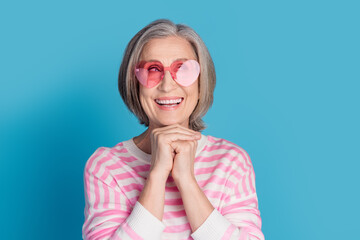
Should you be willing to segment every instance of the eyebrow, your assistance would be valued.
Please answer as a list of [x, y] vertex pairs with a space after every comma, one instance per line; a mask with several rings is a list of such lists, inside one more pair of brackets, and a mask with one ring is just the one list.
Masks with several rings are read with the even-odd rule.
[[[159, 60], [155, 59], [152, 59], [148, 60], [144, 60], [147, 62], [162, 62]], [[181, 61], [190, 60], [186, 58], [179, 58], [177, 60], [176, 58], [173, 62], [177, 61]]]

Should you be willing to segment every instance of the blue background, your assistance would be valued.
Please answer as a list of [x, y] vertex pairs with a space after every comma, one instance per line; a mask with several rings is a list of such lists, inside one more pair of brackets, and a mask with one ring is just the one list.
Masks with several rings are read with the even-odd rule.
[[265, 237], [269, 239], [353, 239], [358, 236], [359, 224], [359, 142], [360, 39], [359, 28], [360, 18], [358, 1], [305, 0], [301, 1], [168, 1], [164, 2], [154, 1], [37, 1], [1, 1], [0, 6], [0, 81], [0, 184], [1, 189], [0, 206], [1, 213], [0, 224], [1, 239], [81, 239], [81, 229], [84, 219], [83, 167], [90, 156], [99, 146], [110, 146], [139, 134], [145, 130], [129, 112], [123, 103], [117, 89], [117, 75], [123, 52], [129, 40], [144, 26], [157, 18], [168, 18], [176, 23], [184, 23], [194, 28], [203, 39], [212, 55], [217, 70], [217, 81], [214, 104], [204, 119], [209, 127], [203, 133], [227, 139], [243, 147], [250, 154], [256, 173], [256, 183]]

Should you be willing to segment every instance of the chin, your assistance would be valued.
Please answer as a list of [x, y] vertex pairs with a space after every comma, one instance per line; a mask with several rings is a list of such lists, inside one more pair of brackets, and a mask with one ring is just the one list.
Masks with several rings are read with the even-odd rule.
[[182, 121], [170, 120], [167, 120], [159, 122], [159, 126], [162, 127], [163, 127], [176, 124], [182, 125], [185, 123]]

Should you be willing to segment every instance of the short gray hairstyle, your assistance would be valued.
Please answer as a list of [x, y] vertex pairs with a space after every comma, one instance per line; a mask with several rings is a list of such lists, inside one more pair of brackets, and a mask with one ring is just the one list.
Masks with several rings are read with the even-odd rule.
[[193, 48], [200, 66], [199, 85], [199, 100], [194, 110], [189, 118], [189, 128], [196, 131], [200, 131], [206, 128], [205, 124], [201, 119], [206, 113], [213, 103], [213, 94], [216, 82], [216, 77], [214, 64], [207, 48], [198, 34], [191, 28], [183, 24], [175, 24], [171, 21], [167, 19], [160, 19], [152, 22], [139, 31], [129, 42], [125, 50], [122, 62], [120, 67], [118, 79], [118, 88], [121, 96], [128, 109], [138, 118], [140, 123], [149, 126], [149, 120], [141, 105], [139, 97], [139, 83], [136, 79], [134, 71], [136, 65], [140, 59], [141, 54], [144, 47], [150, 40], [157, 38], [164, 38], [170, 36], [175, 36], [184, 38], [190, 43]]

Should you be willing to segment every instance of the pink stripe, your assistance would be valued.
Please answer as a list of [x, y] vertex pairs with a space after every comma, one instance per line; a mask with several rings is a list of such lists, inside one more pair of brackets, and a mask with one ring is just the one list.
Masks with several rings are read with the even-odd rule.
[[86, 232], [88, 232], [90, 230], [88, 229], [90, 226], [96, 219], [97, 222], [99, 218], [102, 218], [108, 216], [113, 216], [111, 215], [118, 216], [124, 216], [122, 217], [117, 217], [119, 223], [122, 223], [130, 214], [131, 213], [127, 211], [117, 210], [107, 210], [109, 211], [101, 212], [97, 212], [93, 213], [93, 214], [92, 218], [87, 220], [86, 225]]
[[[117, 162], [111, 165], [107, 166], [107, 169], [112, 170], [120, 169], [124, 167], [124, 166], [129, 167], [129, 165], [128, 164], [123, 162], [124, 161], [115, 161]], [[132, 167], [132, 170], [135, 171], [139, 171], [143, 172], [144, 171], [148, 171], [150, 169], [150, 165], [148, 164], [144, 164], [146, 165], [140, 165]], [[120, 157], [120, 160], [129, 159], [126, 157]], [[133, 161], [137, 160], [137, 159], [133, 157], [128, 157], [133, 159], [130, 160]], [[129, 160], [126, 160], [126, 162], [129, 162]]]
[[186, 223], [186, 224], [170, 226], [167, 226], [164, 231], [164, 232], [171, 233], [177, 233], [187, 231], [191, 231], [191, 227], [189, 223]]
[[126, 193], [131, 191], [136, 190], [140, 192], [141, 192], [144, 186], [144, 185], [136, 183], [132, 183], [127, 185], [126, 185], [122, 187], [123, 191], [124, 189]]
[[136, 202], [137, 200], [138, 202], [139, 196], [140, 195], [137, 195], [133, 197], [128, 199], [130, 203], [130, 206], [134, 206]]
[[177, 187], [178, 186], [170, 186], [172, 187], [168, 186], [170, 187], [166, 186], [165, 187], [165, 191], [168, 192], [179, 192], [179, 191]]
[[197, 163], [202, 162], [202, 163], [204, 162], [208, 162], [219, 161], [227, 154], [225, 153], [221, 154], [218, 154], [210, 156], [199, 156], [197, 157], [195, 162]]
[[113, 218], [105, 220], [108, 222], [115, 222], [120, 224], [124, 222], [124, 218], [119, 217], [115, 217]]
[[226, 240], [230, 239], [230, 238], [233, 233], [237, 228], [233, 225], [231, 224], [226, 231], [224, 235], [221, 239], [222, 240]]
[[163, 220], [164, 219], [178, 218], [186, 216], [186, 214], [185, 210], [182, 210], [178, 211], [172, 211], [164, 212], [163, 216]]
[[100, 194], [99, 187], [100, 189], [98, 178], [97, 179], [96, 175], [99, 171], [102, 166], [102, 164], [106, 162], [111, 159], [113, 159], [110, 156], [106, 155], [106, 156], [99, 160], [96, 164], [95, 169], [92, 173], [94, 177], [93, 184], [95, 192], [95, 198], [94, 205], [94, 209], [98, 209], [98, 207], [100, 199]]
[[106, 182], [106, 180], [110, 173], [109, 172], [108, 170], [107, 172], [107, 167], [105, 167], [105, 171], [103, 173], [100, 177], [101, 180], [105, 182]]
[[111, 240], [122, 240], [117, 234], [116, 232], [114, 236], [111, 236], [114, 238]]
[[255, 237], [255, 239], [264, 239], [264, 236], [261, 230], [251, 222], [245, 221], [243, 222], [247, 224], [247, 225], [243, 227], [239, 228], [241, 229], [241, 232], [240, 239], [249, 239], [250, 235], [251, 236]]
[[181, 198], [179, 199], [165, 199], [165, 205], [183, 205], [182, 199]]
[[[210, 136], [208, 136], [207, 140], [212, 143], [216, 143], [216, 141], [214, 137]], [[219, 142], [219, 141], [218, 140], [218, 142]]]
[[240, 199], [242, 196], [241, 192], [240, 194], [239, 183], [235, 188], [234, 192], [237, 199]]
[[88, 171], [89, 171], [92, 166], [93, 163], [95, 159], [97, 159], [100, 155], [104, 154], [102, 153], [107, 149], [105, 148], [98, 148], [94, 154], [90, 158], [87, 163], [86, 166], [85, 170]]
[[[232, 211], [232, 210], [249, 206], [253, 206], [257, 208], [258, 207], [258, 203], [255, 197], [254, 198], [248, 199], [244, 201], [238, 202], [222, 208], [221, 211], [221, 213], [225, 215], [226, 214], [234, 211]], [[241, 209], [240, 211], [242, 211]]]
[[240, 213], [245, 214], [251, 214], [258, 218], [259, 216], [260, 218], [260, 214], [259, 210], [251, 208], [247, 209], [238, 209], [234, 208], [233, 210], [226, 213], [227, 214], [236, 214]]
[[111, 165], [108, 165], [106, 168], [110, 171], [111, 171], [115, 170], [120, 169], [125, 166], [126, 166], [126, 163], [124, 163], [120, 161], [115, 161], [117, 162]]
[[[86, 184], [86, 189], [87, 195], [89, 202], [92, 201], [90, 194], [90, 189], [89, 172], [92, 165], [96, 158], [97, 159], [105, 150], [105, 148], [99, 148], [96, 153], [94, 153], [92, 157], [91, 156], [87, 163], [85, 168], [84, 177]], [[89, 212], [88, 213], [89, 215]]]
[[204, 194], [209, 198], [219, 199], [220, 201], [220, 202], [229, 197], [229, 196], [224, 193], [217, 191], [207, 190], [203, 190]]
[[103, 207], [104, 209], [108, 209], [109, 207], [109, 201], [110, 203], [109, 194], [109, 190], [107, 186], [106, 186], [102, 189], [104, 189], [104, 202]]
[[167, 181], [167, 183], [174, 183], [174, 181], [173, 177], [169, 175]]
[[259, 215], [257, 221], [258, 219], [257, 223], [257, 227], [258, 225], [260, 230], [262, 226], [262, 220], [260, 216], [260, 212], [259, 210]]
[[[253, 170], [253, 168], [250, 169], [249, 178], [249, 183], [251, 191], [254, 193], [256, 192], [255, 187], [253, 180], [254, 178], [255, 180], [255, 174]], [[254, 175], [254, 177], [251, 176]]]
[[[124, 146], [123, 142], [121, 142], [117, 144], [113, 147], [116, 149], [119, 147], [123, 147]], [[124, 149], [125, 149], [125, 148], [124, 147]], [[127, 152], [127, 151], [126, 150], [126, 152]]]
[[222, 163], [224, 158], [228, 159], [230, 164], [229, 164], [230, 166], [231, 162], [235, 162], [242, 170], [243, 171], [245, 172], [246, 170], [243, 163], [241, 162], [237, 156], [234, 156], [229, 153], [222, 153], [224, 154], [219, 154], [213, 155], [209, 157], [207, 157], [201, 156], [197, 157], [197, 161], [200, 162], [207, 162], [218, 161], [222, 160]]
[[204, 191], [203, 189], [204, 194], [208, 197], [215, 198], [219, 198], [223, 195], [226, 195], [223, 192], [210, 190], [209, 189], [205, 189]]
[[[221, 162], [215, 166], [208, 167], [204, 168], [199, 168], [195, 169], [195, 175], [206, 174], [210, 173], [214, 173], [217, 169], [221, 170], [226, 173], [227, 172], [231, 169], [231, 166], [228, 166]], [[232, 175], [233, 175], [240, 180], [241, 176], [237, 171], [233, 171]]]
[[[114, 229], [110, 228], [112, 229], [107, 229], [107, 231], [103, 231], [103, 232], [96, 235], [96, 238], [99, 239], [104, 239], [108, 238], [113, 235], [116, 231], [116, 229]], [[106, 230], [105, 228], [104, 230]]]
[[150, 170], [151, 165], [147, 164], [145, 165], [141, 165], [133, 167], [132, 168], [134, 171], [139, 172], [146, 172]]
[[125, 222], [122, 227], [125, 232], [130, 236], [132, 240], [143, 240], [143, 238], [139, 236], [136, 232], [133, 231], [127, 223], [128, 222]]
[[100, 200], [99, 189], [98, 183], [98, 179], [95, 177], [93, 181], [94, 190], [95, 194], [94, 209], [98, 209], [98, 205]]
[[214, 183], [220, 186], [225, 186], [231, 189], [235, 187], [235, 183], [225, 178], [220, 177], [217, 175], [211, 175], [211, 177], [210, 178], [206, 180], [202, 180], [198, 181], [199, 186], [202, 188], [206, 185], [209, 184]]
[[132, 179], [138, 178], [143, 179], [143, 177], [138, 174], [136, 173], [138, 172], [133, 171], [129, 171], [124, 173], [114, 175], [114, 177], [118, 180], [124, 180], [129, 178]]
[[111, 182], [109, 184], [110, 187], [114, 189], [118, 186], [117, 184], [117, 180], [116, 182], [115, 178], [112, 178]]
[[98, 237], [106, 234], [109, 236], [110, 236], [115, 232], [117, 227], [109, 227], [111, 228], [97, 229], [95, 230], [87, 233], [86, 235], [86, 239], [100, 239], [102, 238]]
[[112, 152], [117, 153], [128, 153], [127, 149], [125, 148], [119, 148], [121, 149], [115, 147], [117, 146], [122, 147], [123, 145], [124, 144], [121, 145], [119, 144], [117, 145], [113, 148], [111, 149], [113, 149]]
[[127, 157], [123, 156], [120, 156], [119, 159], [123, 162], [128, 162], [126, 163], [132, 162], [137, 160], [137, 158], [132, 156]]
[[249, 192], [246, 185], [246, 177], [244, 174], [241, 181], [242, 181], [242, 187], [245, 194], [245, 196], [249, 195]]
[[[121, 203], [120, 195], [116, 190], [115, 193], [115, 203], [118, 205], [122, 204]], [[128, 210], [128, 206], [126, 206], [127, 208]]]
[[234, 145], [230, 144], [232, 145], [222, 144], [220, 145], [216, 145], [210, 146], [212, 147], [206, 146], [204, 149], [204, 151], [210, 152], [218, 150], [233, 150], [239, 153], [239, 149], [238, 148], [233, 146]]
[[130, 214], [130, 212], [129, 211], [125, 211], [118, 209], [115, 210], [109, 210], [102, 212], [97, 212], [93, 213], [93, 218], [104, 217], [113, 215], [116, 216], [123, 216], [125, 220]]
[[94, 171], [91, 173], [95, 176], [99, 171], [102, 166], [102, 164], [106, 163], [107, 161], [112, 160], [112, 157], [107, 155], [106, 156], [102, 158], [98, 161], [97, 161]]

